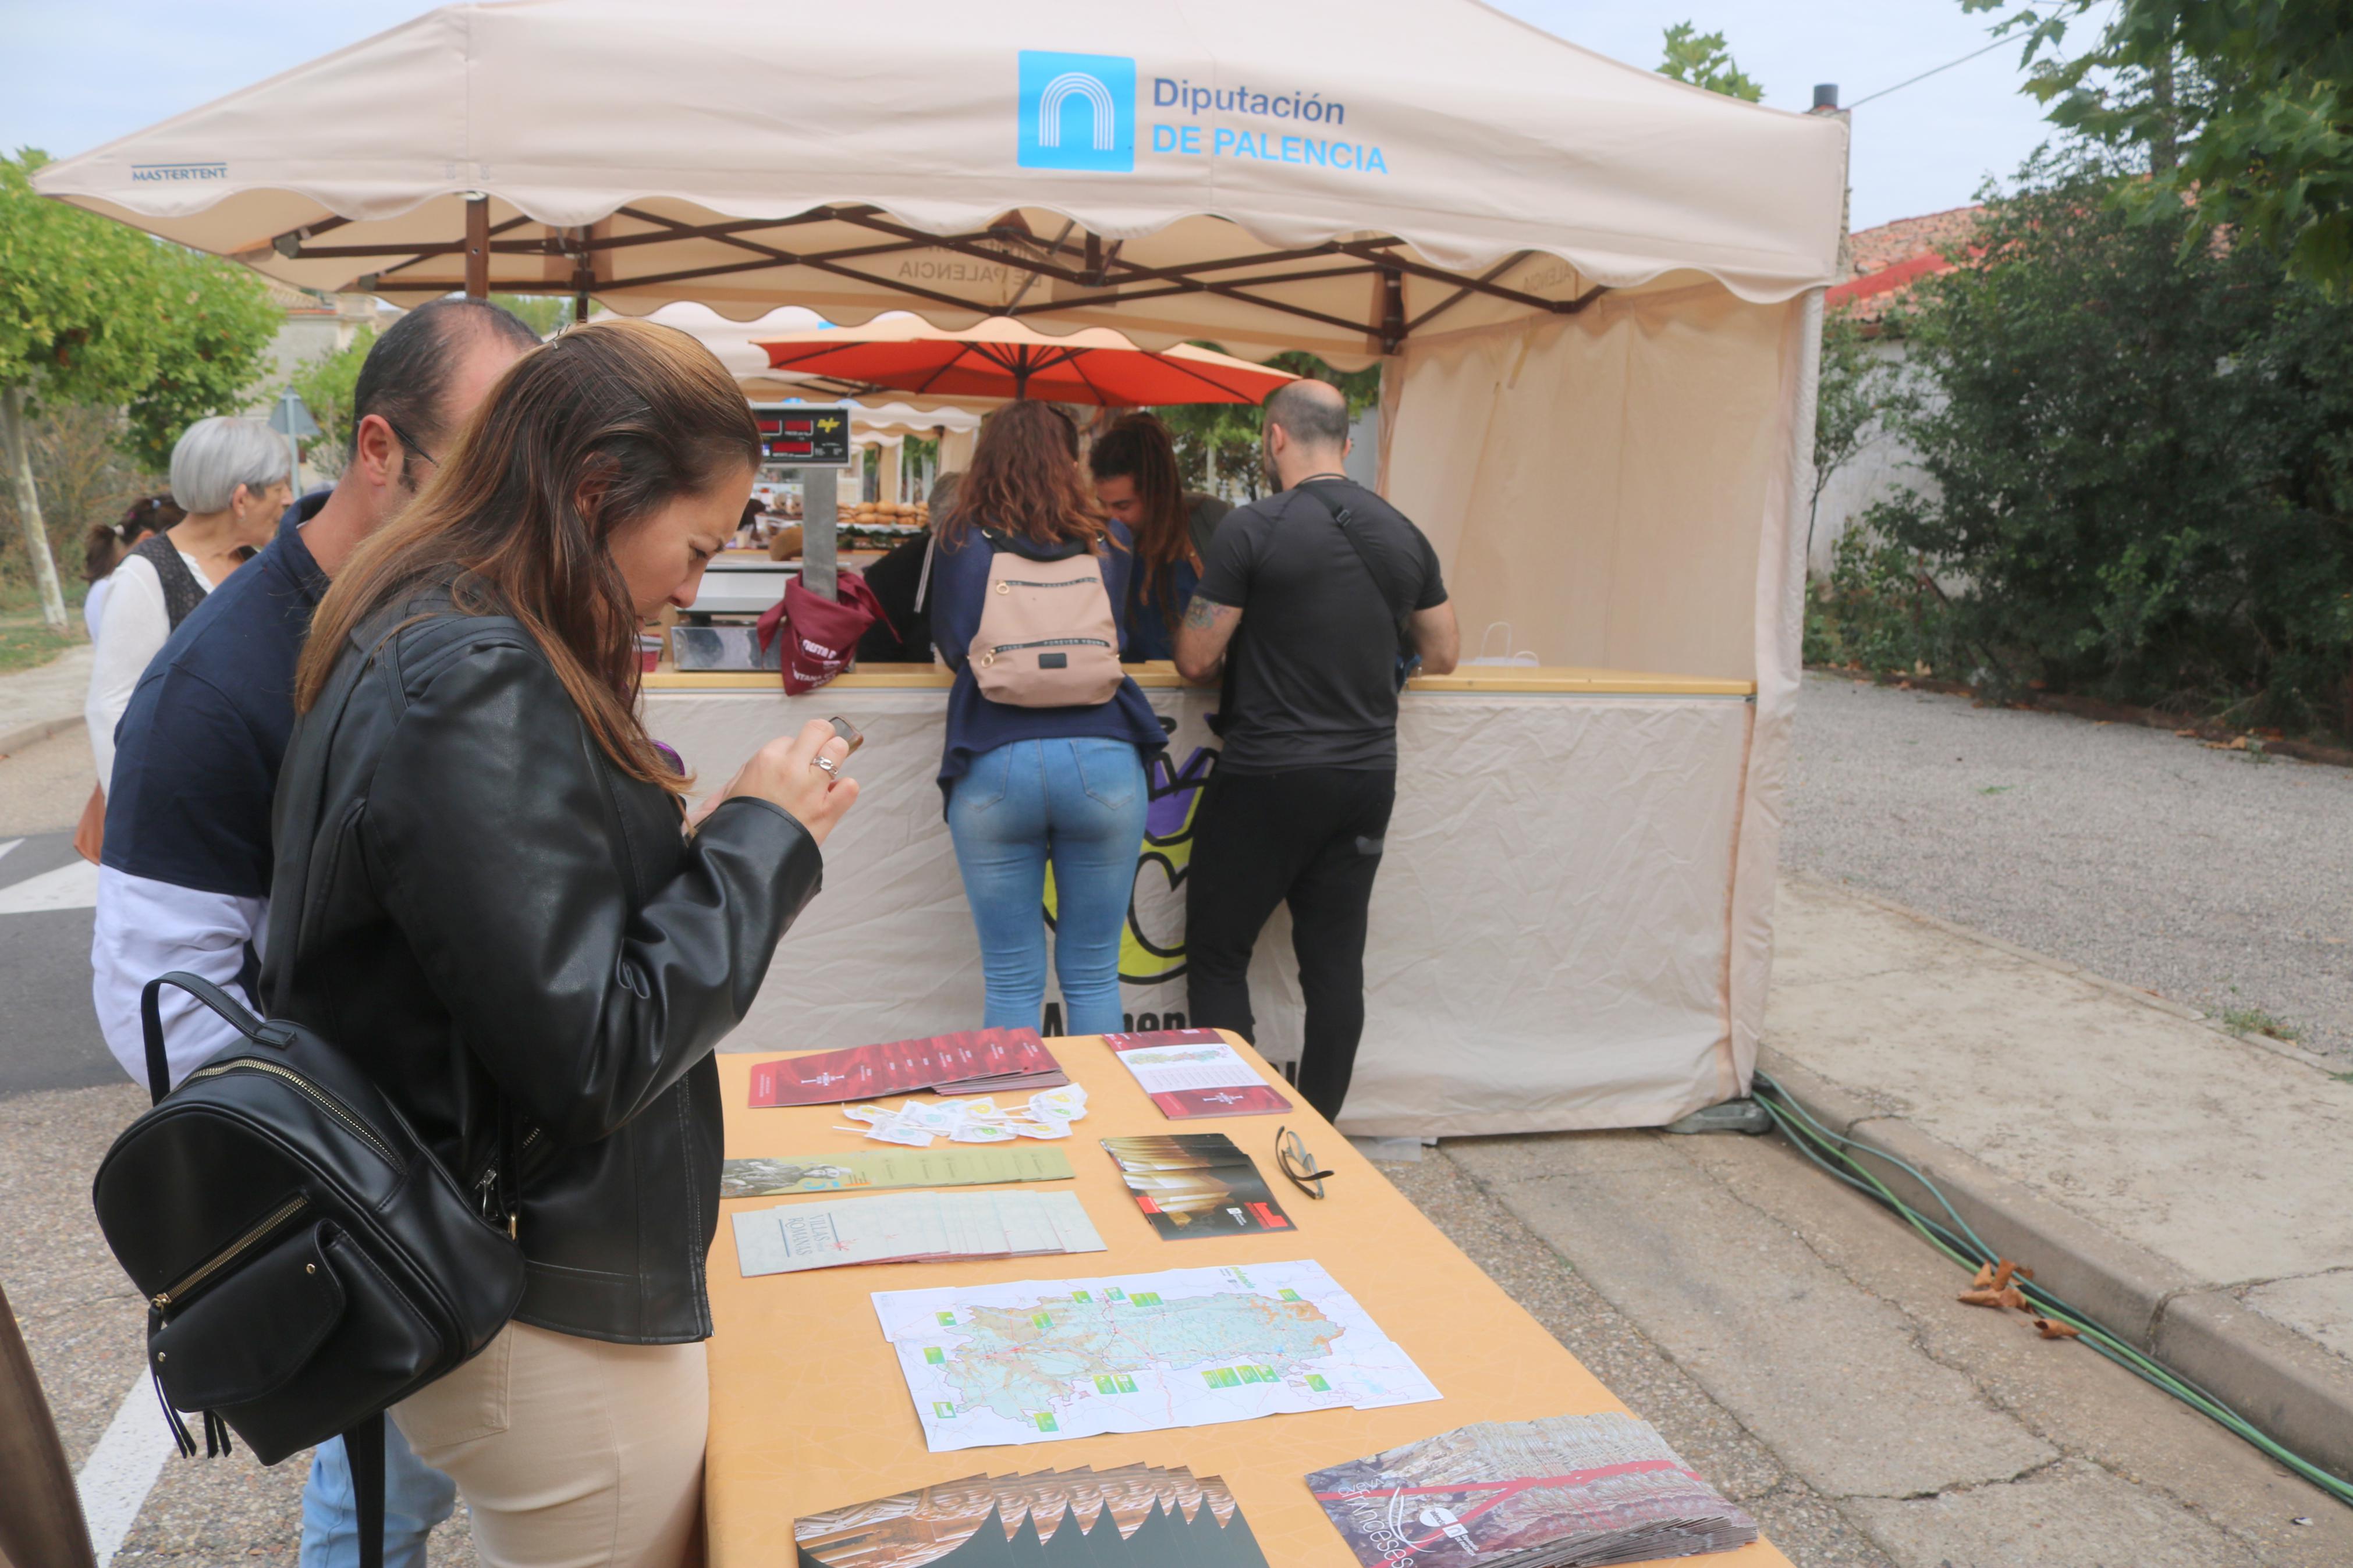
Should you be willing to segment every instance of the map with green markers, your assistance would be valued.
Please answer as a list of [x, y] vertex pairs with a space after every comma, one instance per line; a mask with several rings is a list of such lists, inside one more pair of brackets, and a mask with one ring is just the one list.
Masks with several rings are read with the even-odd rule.
[[1130, 1277], [878, 1292], [872, 1297], [886, 1337], [893, 1343], [932, 1451], [1210, 1424], [1333, 1407], [1366, 1408], [1437, 1399], [1440, 1393], [1318, 1264], [1297, 1262], [1163, 1271]]

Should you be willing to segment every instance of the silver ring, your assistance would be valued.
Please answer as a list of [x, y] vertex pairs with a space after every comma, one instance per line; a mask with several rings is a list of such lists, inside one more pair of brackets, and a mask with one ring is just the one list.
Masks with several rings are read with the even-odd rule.
[[813, 759], [812, 765], [832, 776], [838, 775], [838, 764], [831, 759], [819, 754]]

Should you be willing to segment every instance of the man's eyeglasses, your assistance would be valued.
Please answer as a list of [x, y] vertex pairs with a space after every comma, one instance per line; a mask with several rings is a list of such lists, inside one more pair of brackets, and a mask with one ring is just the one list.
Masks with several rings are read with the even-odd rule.
[[1318, 1167], [1314, 1157], [1298, 1136], [1286, 1128], [1279, 1129], [1277, 1149], [1278, 1160], [1286, 1176], [1303, 1192], [1317, 1199], [1324, 1197], [1324, 1182], [1335, 1173]]
[[419, 458], [437, 467], [440, 466], [439, 461], [427, 451], [396, 422], [386, 416], [379, 414], [378, 417], [382, 418], [404, 447]]

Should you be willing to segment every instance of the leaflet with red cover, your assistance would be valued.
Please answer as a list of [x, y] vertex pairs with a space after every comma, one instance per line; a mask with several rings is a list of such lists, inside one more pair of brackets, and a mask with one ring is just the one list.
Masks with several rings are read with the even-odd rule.
[[1104, 1035], [1103, 1038], [1166, 1115], [1173, 1120], [1288, 1113], [1293, 1103], [1272, 1087], [1214, 1029], [1185, 1029], [1155, 1032]]
[[797, 1106], [860, 1101], [913, 1093], [972, 1094], [1055, 1087], [1070, 1081], [1033, 1030], [986, 1029], [814, 1053], [754, 1065], [749, 1077], [751, 1107]]

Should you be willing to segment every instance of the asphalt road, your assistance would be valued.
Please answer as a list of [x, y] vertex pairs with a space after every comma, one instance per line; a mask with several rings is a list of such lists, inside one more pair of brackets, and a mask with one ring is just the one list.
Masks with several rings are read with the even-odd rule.
[[2279, 1021], [2306, 1046], [2353, 1065], [2353, 770], [2217, 750], [2167, 731], [2031, 710], [1976, 707], [1970, 700], [1813, 674], [1806, 679], [1798, 712], [1783, 862], [2225, 1017], [2260, 1025], [2256, 1013]]
[[[89, 1001], [89, 962], [93, 910], [82, 907], [0, 913], [0, 998], [5, 998], [5, 1026], [0, 1026], [0, 1098], [38, 1090], [83, 1088], [122, 1081], [122, 1073], [106, 1049]], [[27, 885], [83, 866], [72, 847], [70, 832], [50, 832], [1, 840], [0, 867], [0, 911], [7, 909], [12, 890], [21, 899]]]

